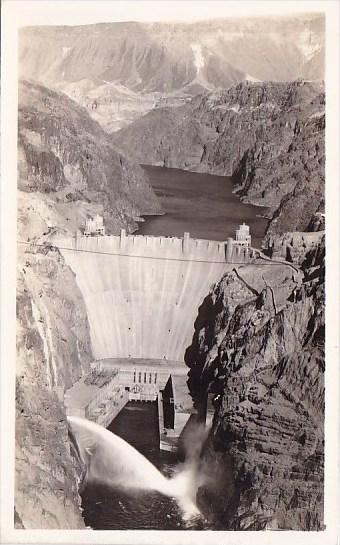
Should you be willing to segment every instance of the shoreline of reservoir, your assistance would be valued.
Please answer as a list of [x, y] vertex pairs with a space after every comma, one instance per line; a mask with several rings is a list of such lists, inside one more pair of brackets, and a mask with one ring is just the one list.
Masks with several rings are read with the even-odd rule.
[[234, 192], [231, 177], [220, 176], [165, 167], [146, 165], [141, 165], [149, 178], [149, 182], [157, 196], [164, 211], [163, 214], [142, 215], [144, 221], [138, 223], [137, 233], [143, 235], [182, 237], [184, 232], [189, 232], [193, 238], [221, 241], [227, 240], [228, 237], [234, 237], [235, 230], [243, 221], [249, 225], [254, 247], [260, 248], [269, 219], [263, 216], [267, 208], [242, 202]]

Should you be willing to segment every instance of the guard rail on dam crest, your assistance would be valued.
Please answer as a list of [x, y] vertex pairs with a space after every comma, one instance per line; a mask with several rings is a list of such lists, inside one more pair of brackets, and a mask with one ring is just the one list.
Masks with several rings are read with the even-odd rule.
[[93, 236], [86, 236], [82, 235], [78, 232], [74, 238], [66, 238], [60, 242], [65, 242], [66, 246], [80, 251], [116, 253], [123, 255], [127, 254], [132, 256], [161, 258], [170, 259], [179, 259], [183, 258], [196, 261], [202, 260], [213, 261], [224, 263], [249, 263], [258, 257], [260, 252], [256, 249], [241, 246], [230, 238], [226, 242], [203, 239], [191, 238], [189, 233], [184, 233], [184, 237], [174, 237], [143, 235], [126, 235], [124, 228], [119, 235]]
[[250, 248], [230, 247], [227, 243], [216, 241], [193, 239], [186, 234], [183, 238], [135, 235], [127, 236], [123, 230], [120, 236], [108, 236], [88, 237], [80, 235], [58, 240], [57, 245], [75, 274], [87, 308], [93, 353], [96, 359], [111, 358], [144, 358], [183, 361], [185, 350], [191, 342], [198, 308], [214, 283], [225, 273], [235, 267], [235, 263], [248, 263], [256, 259], [256, 251]]

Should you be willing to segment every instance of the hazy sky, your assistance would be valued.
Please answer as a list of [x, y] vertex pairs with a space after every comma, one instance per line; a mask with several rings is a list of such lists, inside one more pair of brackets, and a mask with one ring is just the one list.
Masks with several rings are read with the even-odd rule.
[[105, 0], [56, 0], [52, 1], [44, 0], [12, 0], [4, 3], [5, 9], [9, 8], [17, 16], [20, 25], [27, 24], [86, 24], [98, 22], [123, 21], [192, 21], [223, 17], [233, 17], [259, 15], [291, 14], [299, 12], [323, 11], [325, 1], [267, 0], [262, 1], [250, 0], [246, 1], [218, 0]]

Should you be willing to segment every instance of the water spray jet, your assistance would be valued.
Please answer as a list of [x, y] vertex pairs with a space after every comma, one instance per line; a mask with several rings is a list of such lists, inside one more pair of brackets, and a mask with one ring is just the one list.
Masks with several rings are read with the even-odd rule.
[[166, 477], [146, 458], [126, 441], [94, 422], [75, 416], [67, 417], [71, 434], [77, 445], [80, 458], [87, 469], [87, 482], [99, 482], [108, 486], [119, 487], [127, 490], [156, 491], [164, 495], [174, 498], [182, 511], [183, 518], [187, 520], [200, 515], [200, 512], [196, 505], [196, 497], [197, 487], [195, 481], [196, 470], [190, 471], [188, 467], [184, 468], [171, 478]]

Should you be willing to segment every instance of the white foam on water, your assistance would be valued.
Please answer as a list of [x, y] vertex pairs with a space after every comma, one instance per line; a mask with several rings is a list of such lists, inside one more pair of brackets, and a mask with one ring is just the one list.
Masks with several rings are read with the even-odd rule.
[[183, 518], [187, 520], [200, 514], [195, 502], [197, 489], [194, 481], [195, 471], [186, 468], [171, 479], [166, 478], [152, 463], [127, 442], [98, 424], [76, 416], [67, 417], [71, 431], [76, 441], [82, 458], [87, 467], [87, 477], [88, 481], [100, 482], [109, 486], [120, 487], [126, 489], [157, 491], [176, 500], [182, 511]]

